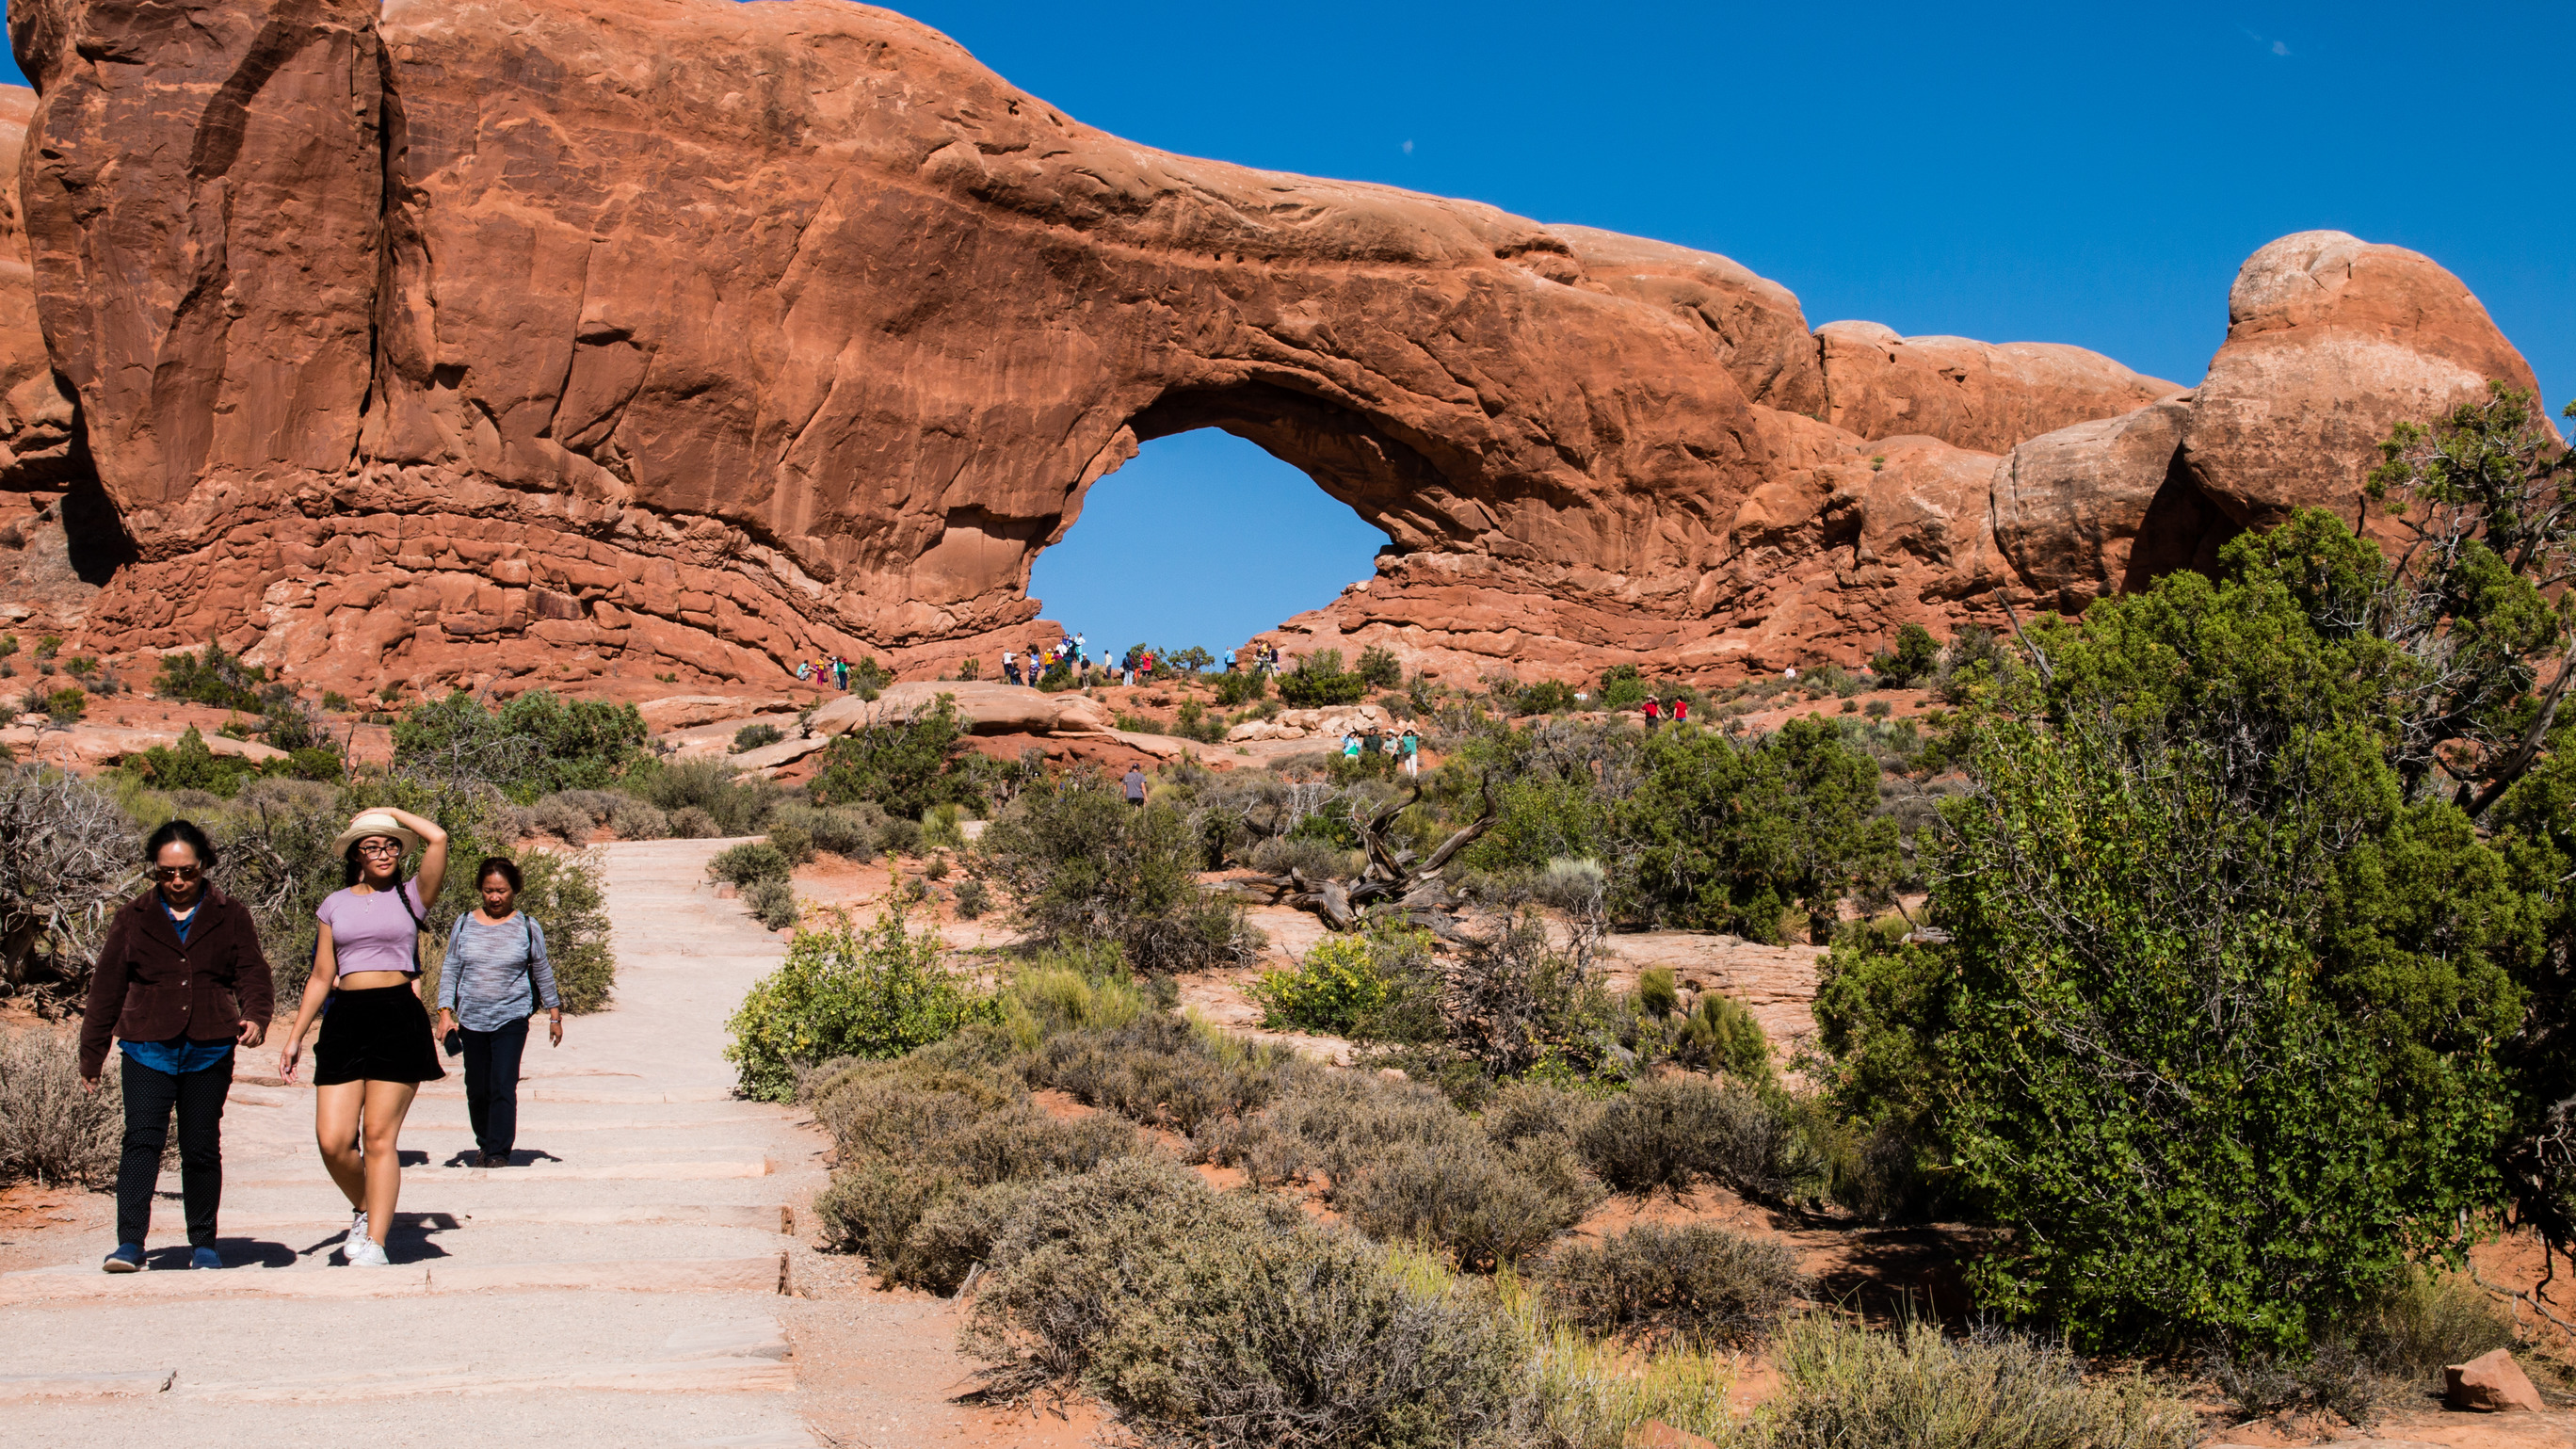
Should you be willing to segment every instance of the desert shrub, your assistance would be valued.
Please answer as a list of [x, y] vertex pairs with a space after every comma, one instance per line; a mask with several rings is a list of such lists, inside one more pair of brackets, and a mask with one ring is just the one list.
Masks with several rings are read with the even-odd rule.
[[1560, 858], [1550, 860], [1533, 884], [1533, 895], [1542, 902], [1574, 912], [1591, 912], [1599, 910], [1606, 896], [1609, 884], [1607, 871], [1598, 861], [1586, 858]]
[[1212, 744], [1223, 740], [1227, 727], [1223, 719], [1209, 711], [1205, 703], [1196, 699], [1185, 699], [1177, 709], [1169, 733], [1181, 738]]
[[549, 797], [531, 808], [529, 822], [536, 830], [553, 835], [571, 845], [580, 846], [588, 843], [596, 825], [591, 813], [558, 797]]
[[1247, 668], [1219, 675], [1215, 684], [1215, 697], [1219, 706], [1228, 709], [1235, 709], [1262, 699], [1267, 689], [1267, 677], [1260, 671]]
[[1313, 651], [1299, 660], [1295, 668], [1278, 676], [1279, 698], [1291, 707], [1308, 708], [1357, 703], [1365, 694], [1369, 684], [1358, 674], [1344, 671], [1342, 654], [1337, 648]]
[[2248, 1419], [2304, 1411], [2329, 1411], [2358, 1426], [2372, 1425], [2384, 1405], [2409, 1403], [2443, 1387], [2443, 1368], [2516, 1343], [2514, 1321], [2468, 1274], [2408, 1267], [2373, 1300], [2321, 1327], [2308, 1345], [2287, 1353], [2262, 1344], [2243, 1348], [2213, 1347], [2204, 1366], [2210, 1379]]
[[1346, 877], [1356, 873], [1357, 853], [1337, 846], [1325, 839], [1302, 836], [1269, 836], [1255, 843], [1247, 854], [1246, 863], [1257, 870], [1279, 875], [1297, 871], [1311, 881]]
[[1870, 661], [1871, 672], [1883, 686], [1893, 688], [1907, 688], [1932, 675], [1940, 664], [1940, 644], [1927, 629], [1917, 623], [1899, 627], [1891, 649], [1874, 654]]
[[1025, 1183], [1089, 1170], [1105, 1161], [1146, 1150], [1133, 1126], [1106, 1115], [1059, 1122], [1033, 1107], [1020, 1083], [995, 1070], [945, 1063], [921, 1053], [898, 1062], [834, 1064], [815, 1072], [805, 1094], [838, 1146], [842, 1167], [816, 1204], [827, 1243], [868, 1256], [886, 1283], [952, 1293], [974, 1265], [990, 1256], [992, 1238], [1023, 1196]]
[[1639, 1010], [1657, 1021], [1668, 1018], [1679, 1009], [1679, 994], [1675, 971], [1668, 967], [1655, 967], [1641, 972], [1635, 998]]
[[918, 856], [923, 848], [923, 834], [921, 825], [914, 820], [897, 816], [887, 818], [878, 829], [875, 844], [875, 853], [892, 856]]
[[772, 816], [772, 830], [784, 825], [802, 831], [814, 849], [854, 859], [870, 857], [879, 853], [878, 841], [886, 822], [885, 813], [871, 802], [845, 806], [822, 807], [796, 802], [781, 805]]
[[1349, 1036], [1386, 1004], [1390, 984], [1375, 970], [1369, 940], [1357, 935], [1336, 935], [1315, 944], [1294, 971], [1267, 970], [1252, 987], [1251, 994], [1264, 1006], [1264, 1025]]
[[667, 813], [666, 822], [669, 837], [677, 839], [700, 839], [718, 837], [726, 834], [717, 820], [709, 811], [697, 806], [685, 806]]
[[1773, 1078], [1771, 1049], [1766, 1035], [1747, 1007], [1718, 991], [1703, 991], [1675, 1037], [1676, 1056], [1747, 1083], [1767, 1083]]
[[105, 788], [66, 774], [33, 766], [0, 766], [0, 992], [14, 993], [35, 984], [68, 994], [84, 987], [110, 917], [139, 887], [141, 834]]
[[673, 833], [669, 816], [659, 807], [646, 800], [628, 797], [618, 804], [609, 818], [608, 827], [617, 838], [630, 841], [663, 839]]
[[950, 696], [941, 695], [933, 705], [902, 718], [871, 723], [836, 736], [824, 753], [810, 792], [815, 803], [828, 806], [869, 800], [898, 818], [917, 819], [934, 804], [959, 802], [977, 794], [972, 773], [959, 771], [957, 757], [966, 727]]
[[967, 844], [960, 824], [966, 818], [962, 807], [949, 803], [931, 807], [922, 814], [920, 845], [924, 850], [963, 850]]
[[88, 696], [81, 688], [67, 687], [42, 694], [41, 710], [55, 725], [66, 725], [78, 722], [85, 717]]
[[900, 913], [888, 912], [864, 932], [844, 922], [798, 931], [780, 968], [754, 985], [728, 1024], [734, 1039], [725, 1056], [736, 1063], [744, 1094], [775, 1102], [791, 1096], [797, 1069], [838, 1057], [889, 1058], [946, 1037], [970, 1022], [999, 1020], [998, 1004], [974, 993], [969, 982], [949, 969], [936, 932], [908, 933]]
[[981, 841], [982, 872], [1017, 900], [1019, 926], [1037, 940], [1059, 944], [1115, 942], [1136, 970], [1164, 974], [1247, 960], [1260, 944], [1241, 907], [1201, 889], [1196, 875], [1205, 847], [1180, 813], [1160, 800], [1137, 810], [1126, 803], [1114, 782], [1094, 772], [1033, 783], [995, 819]]
[[799, 920], [800, 906], [793, 885], [785, 879], [765, 878], [751, 882], [743, 888], [740, 898], [747, 912], [765, 928], [775, 930], [794, 925]]
[[1557, 1235], [1574, 1226], [1604, 1194], [1564, 1138], [1545, 1134], [1499, 1149], [1463, 1123], [1459, 1130], [1434, 1141], [1397, 1140], [1354, 1166], [1346, 1180], [1336, 1178], [1330, 1199], [1352, 1227], [1389, 1242], [1427, 1244], [1453, 1254], [1464, 1267], [1483, 1269], [1514, 1263], [1545, 1248]]
[[1758, 1344], [1805, 1289], [1794, 1253], [1780, 1241], [1751, 1239], [1704, 1224], [1671, 1225], [1642, 1222], [1596, 1243], [1568, 1243], [1551, 1252], [1537, 1274], [1551, 1312], [1560, 1319], [1601, 1335], [1626, 1337], [1650, 1343], [1674, 1340], [1747, 1348]]
[[[744, 775], [722, 759], [702, 757], [675, 761], [646, 760], [629, 773], [628, 787], [669, 815], [674, 837], [745, 836], [760, 833], [783, 802], [784, 790], [765, 778]], [[684, 812], [698, 812], [687, 820], [690, 830], [682, 830]]]
[[816, 849], [810, 834], [797, 824], [786, 821], [774, 821], [768, 831], [767, 842], [792, 866], [811, 862], [815, 857]]
[[1264, 1198], [1217, 1194], [1186, 1170], [1140, 1157], [1036, 1185], [992, 1243], [992, 1265], [961, 1340], [985, 1364], [989, 1390], [1017, 1394], [1053, 1384], [1086, 1387], [1139, 1433], [1233, 1449], [1289, 1443], [1417, 1449], [1510, 1443], [1521, 1392], [1520, 1353], [1510, 1327], [1477, 1295], [1459, 1288], [1426, 1293], [1394, 1272], [1382, 1252], [1355, 1239], [1303, 1223], [1293, 1208]]
[[746, 842], [729, 847], [710, 858], [706, 873], [710, 879], [729, 882], [739, 887], [764, 879], [786, 880], [791, 874], [790, 858], [773, 843], [764, 840]]
[[1574, 689], [1558, 681], [1538, 681], [1520, 687], [1512, 694], [1509, 705], [1510, 712], [1515, 715], [1563, 714], [1572, 710], [1576, 704]]
[[731, 742], [731, 753], [739, 754], [782, 741], [786, 735], [777, 725], [766, 723], [752, 723], [741, 726], [734, 735]]
[[1089, 1029], [1114, 1030], [1128, 1025], [1153, 1011], [1152, 1001], [1137, 987], [1114, 947], [1045, 953], [1018, 970], [1001, 995], [1005, 1026], [1024, 1048], [1034, 1050], [1044, 1039], [1061, 1033]]
[[990, 890], [980, 878], [969, 877], [955, 886], [952, 903], [955, 913], [962, 920], [978, 920], [990, 911], [992, 905]]
[[634, 706], [561, 698], [542, 688], [517, 695], [495, 712], [461, 689], [438, 701], [424, 701], [405, 711], [394, 727], [395, 765], [430, 777], [485, 783], [524, 803], [566, 789], [603, 789], [622, 779], [643, 759], [647, 727]]
[[[613, 997], [615, 960], [611, 939], [612, 924], [605, 904], [602, 859], [593, 851], [573, 853], [536, 849], [515, 854], [524, 881], [516, 905], [539, 922], [546, 934], [549, 961], [565, 1011], [576, 1014], [605, 1010]], [[472, 864], [469, 860], [458, 867], [459, 880]]]
[[1260, 1108], [1276, 1091], [1280, 1056], [1265, 1051], [1239, 1054], [1229, 1060], [1180, 1019], [1151, 1012], [1113, 1029], [1068, 1030], [1045, 1038], [1026, 1066], [1031, 1082], [1066, 1091], [1078, 1099], [1145, 1124], [1194, 1136], [1213, 1123]]
[[1956, 1341], [1920, 1320], [1883, 1333], [1818, 1313], [1791, 1320], [1775, 1335], [1773, 1355], [1781, 1374], [1781, 1390], [1763, 1412], [1769, 1444], [1779, 1449], [1845, 1449], [1854, 1445], [1900, 1445], [1934, 1449], [2188, 1449], [2200, 1435], [2192, 1410], [2143, 1378], [2086, 1383], [2080, 1361], [2064, 1348], [2021, 1336], [1994, 1333]]
[[1404, 681], [1402, 664], [1393, 651], [1381, 646], [1371, 646], [1363, 649], [1354, 667], [1354, 672], [1370, 687], [1382, 689], [1399, 689]]
[[248, 781], [263, 777], [262, 767], [244, 759], [215, 755], [196, 726], [190, 724], [173, 746], [154, 746], [126, 757], [119, 771], [158, 791], [199, 790], [228, 800]]
[[102, 1186], [113, 1181], [121, 1146], [123, 1123], [120, 1076], [110, 1064], [95, 1094], [84, 1089], [78, 1075], [77, 1041], [73, 1035], [42, 1028], [0, 1032], [0, 1185], [21, 1181]]
[[174, 653], [162, 656], [153, 690], [158, 697], [247, 712], [261, 709], [264, 693], [278, 688], [270, 684], [263, 668], [245, 664], [210, 641], [199, 654]]
[[1747, 1195], [1776, 1201], [1821, 1188], [1825, 1168], [1820, 1146], [1813, 1140], [1818, 1119], [1781, 1093], [1690, 1075], [1668, 1075], [1645, 1078], [1608, 1100], [1575, 1140], [1584, 1160], [1605, 1183], [1619, 1191], [1644, 1194], [1660, 1189], [1678, 1193], [1703, 1180], [1716, 1181]]

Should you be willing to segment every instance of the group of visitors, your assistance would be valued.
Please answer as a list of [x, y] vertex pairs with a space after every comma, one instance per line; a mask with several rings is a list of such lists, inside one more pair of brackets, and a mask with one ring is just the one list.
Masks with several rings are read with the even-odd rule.
[[[350, 1266], [383, 1266], [401, 1187], [399, 1132], [421, 1083], [444, 1078], [438, 1043], [462, 1058], [478, 1167], [506, 1166], [515, 1142], [517, 1081], [530, 1018], [541, 1005], [550, 1015], [550, 1041], [561, 1045], [561, 1011], [541, 926], [515, 907], [523, 878], [509, 859], [489, 856], [474, 867], [480, 906], [454, 918], [438, 985], [436, 1033], [421, 994], [420, 937], [447, 873], [448, 837], [433, 821], [390, 807], [360, 812], [333, 843], [343, 862], [343, 886], [319, 905], [312, 973], [280, 1054], [280, 1077], [294, 1084], [309, 1029], [320, 1021], [312, 1056], [316, 1139], [324, 1167], [353, 1212], [343, 1254]], [[222, 1184], [220, 1125], [237, 1049], [261, 1046], [274, 1005], [273, 976], [249, 908], [214, 884], [218, 852], [199, 825], [177, 818], [151, 831], [142, 850], [153, 885], [114, 916], [93, 973], [81, 1025], [79, 1068], [86, 1090], [97, 1090], [112, 1037], [120, 1047], [125, 1124], [117, 1184], [117, 1244], [102, 1265], [111, 1274], [141, 1269], [156, 1181], [174, 1110], [178, 1121], [183, 1209], [193, 1268], [222, 1268], [216, 1237]], [[402, 863], [416, 853], [415, 873], [403, 880]]]
[[1149, 645], [1141, 644], [1130, 647], [1122, 661], [1122, 669], [1126, 685], [1133, 687], [1151, 684], [1156, 664], [1156, 657]]
[[1689, 698], [1677, 692], [1667, 703], [1650, 694], [1640, 706], [1645, 726], [1649, 731], [1667, 719], [1676, 724], [1688, 722], [1689, 716]]
[[1399, 735], [1390, 738], [1373, 727], [1365, 731], [1345, 731], [1342, 743], [1342, 753], [1345, 759], [1358, 760], [1364, 755], [1373, 755], [1391, 751], [1397, 758], [1399, 767], [1406, 776], [1418, 779], [1420, 740], [1415, 729], [1408, 725]]
[[1004, 681], [1014, 685], [1036, 686], [1052, 670], [1061, 665], [1078, 678], [1089, 663], [1087, 637], [1079, 632], [1064, 635], [1053, 645], [1033, 644], [1023, 653], [1006, 649], [1001, 656]]
[[795, 670], [795, 677], [801, 682], [817, 682], [841, 692], [848, 692], [851, 687], [852, 663], [839, 655], [827, 655], [817, 658], [799, 660]]

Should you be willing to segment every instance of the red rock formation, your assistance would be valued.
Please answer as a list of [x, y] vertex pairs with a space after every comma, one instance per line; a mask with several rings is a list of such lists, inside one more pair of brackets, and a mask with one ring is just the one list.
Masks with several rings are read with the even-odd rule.
[[2428, 419], [2463, 401], [2482, 399], [2489, 379], [2537, 392], [2531, 370], [2460, 281], [2419, 253], [2326, 230], [2286, 236], [2258, 250], [2243, 266], [2229, 296], [2230, 329], [2197, 393], [2183, 453], [2194, 482], [2231, 520], [2248, 526], [2271, 522], [2299, 504], [2323, 505], [2351, 518], [2363, 515], [2361, 490], [2380, 443], [2397, 421]]
[[[505, 675], [623, 688], [654, 674], [775, 686], [800, 655], [883, 653], [912, 670], [999, 651], [1032, 617], [1030, 561], [1075, 520], [1087, 487], [1155, 436], [1220, 426], [1299, 466], [1394, 540], [1377, 573], [1289, 632], [1300, 640], [1392, 643], [1419, 665], [1573, 674], [1632, 658], [1710, 678], [1822, 656], [1854, 662], [1901, 623], [1993, 619], [2006, 586], [2071, 600], [2176, 549], [2131, 475], [2151, 450], [2130, 427], [2116, 469], [2079, 460], [2093, 433], [2043, 448], [2069, 499], [2016, 495], [2003, 548], [1989, 519], [1997, 454], [2061, 428], [2132, 411], [2175, 390], [2080, 349], [1900, 338], [1853, 323], [1810, 334], [1793, 296], [1722, 257], [1431, 197], [1172, 157], [1093, 130], [998, 79], [944, 37], [890, 13], [824, 0], [395, 0], [18, 0], [9, 23], [41, 94], [21, 175], [47, 359], [0, 321], [0, 362], [73, 385], [98, 487], [138, 550], [89, 609], [91, 648], [225, 643], [297, 674], [357, 683]], [[2244, 466], [2214, 426], [2184, 503], [2208, 504]]]

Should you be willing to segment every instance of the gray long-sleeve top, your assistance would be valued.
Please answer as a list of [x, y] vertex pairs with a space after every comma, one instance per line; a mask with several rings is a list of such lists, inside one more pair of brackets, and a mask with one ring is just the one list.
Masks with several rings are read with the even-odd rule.
[[494, 1031], [530, 1016], [540, 1003], [550, 1010], [560, 1005], [541, 926], [522, 911], [496, 924], [484, 922], [476, 911], [460, 914], [450, 934], [438, 989], [438, 1007], [454, 1011], [461, 1027], [480, 1032]]

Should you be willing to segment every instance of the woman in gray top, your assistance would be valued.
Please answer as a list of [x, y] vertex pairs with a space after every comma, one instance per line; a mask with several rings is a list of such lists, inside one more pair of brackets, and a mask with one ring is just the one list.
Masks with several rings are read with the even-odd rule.
[[562, 1012], [541, 926], [514, 906], [523, 878], [513, 861], [489, 856], [475, 868], [481, 909], [458, 916], [451, 931], [438, 990], [437, 1032], [443, 1040], [461, 1029], [469, 1117], [477, 1143], [479, 1168], [509, 1166], [516, 1128], [516, 1089], [531, 1016], [540, 1004], [550, 1013], [550, 1045], [561, 1045]]

